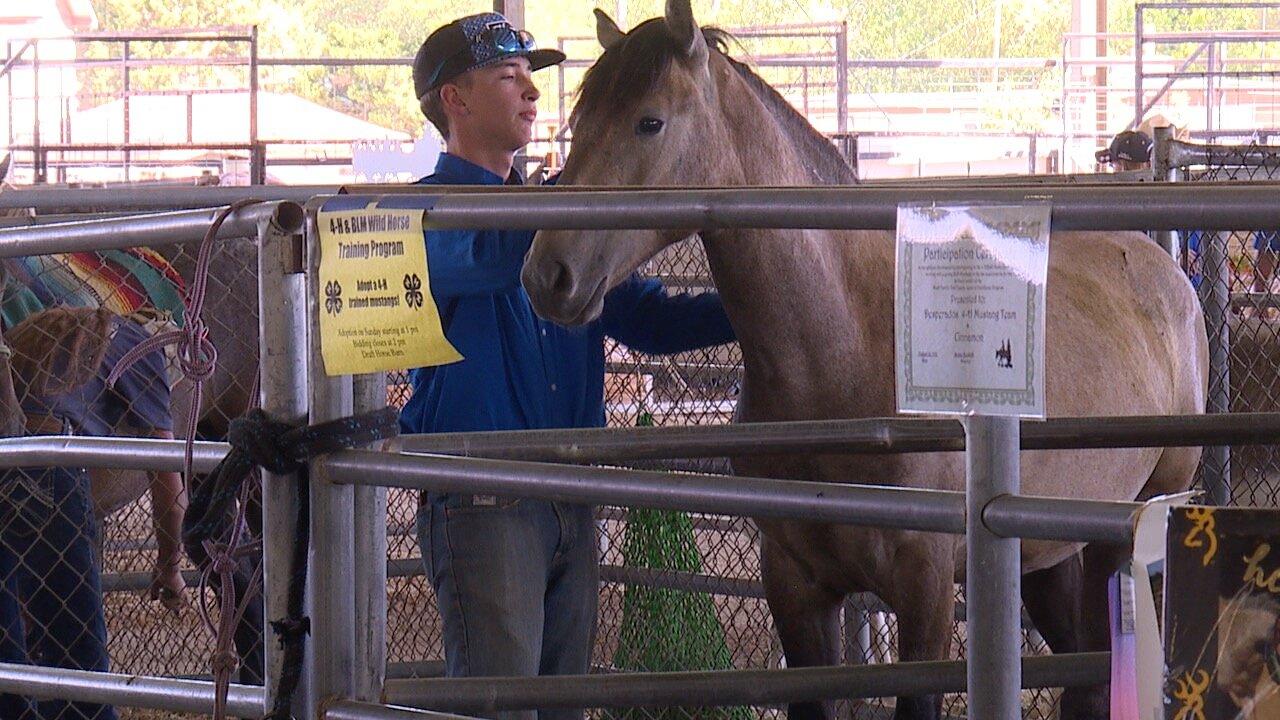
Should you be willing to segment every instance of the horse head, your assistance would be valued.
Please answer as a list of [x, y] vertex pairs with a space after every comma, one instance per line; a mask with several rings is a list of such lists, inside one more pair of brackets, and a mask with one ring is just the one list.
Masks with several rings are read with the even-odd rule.
[[[584, 77], [571, 118], [572, 148], [558, 182], [562, 185], [634, 186], [742, 185], [746, 179], [726, 148], [734, 147], [719, 103], [720, 88], [716, 78], [729, 69], [714, 45], [723, 34], [697, 27], [687, 0], [670, 0], [664, 18], [653, 18], [624, 34], [606, 14], [597, 9], [597, 36], [606, 51]], [[600, 315], [604, 293], [663, 248], [692, 235], [698, 228], [685, 229], [609, 231], [607, 243], [602, 232], [548, 231], [538, 233], [524, 268], [523, 281], [537, 311], [544, 316], [569, 325], [587, 322]]]

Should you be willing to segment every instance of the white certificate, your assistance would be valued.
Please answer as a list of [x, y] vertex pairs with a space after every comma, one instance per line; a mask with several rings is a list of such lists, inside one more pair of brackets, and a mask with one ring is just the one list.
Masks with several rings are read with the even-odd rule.
[[897, 227], [895, 332], [896, 336], [897, 403], [899, 412], [979, 414], [1044, 418], [1045, 283], [1047, 274], [1050, 207], [1046, 202], [1023, 205], [982, 205], [951, 207], [919, 204], [899, 205]]

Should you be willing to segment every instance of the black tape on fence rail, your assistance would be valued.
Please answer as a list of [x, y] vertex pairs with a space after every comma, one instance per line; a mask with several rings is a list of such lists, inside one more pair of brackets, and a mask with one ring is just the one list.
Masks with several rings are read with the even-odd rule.
[[[398, 432], [398, 409], [390, 407], [378, 411], [310, 426], [294, 427], [272, 420], [260, 408], [232, 421], [227, 435], [231, 449], [209, 478], [194, 489], [183, 523], [183, 543], [189, 555], [198, 558], [206, 556], [206, 543], [232, 543], [233, 505], [251, 471], [257, 466], [277, 474], [298, 473], [298, 514], [292, 555], [286, 617], [270, 622], [285, 651], [277, 699], [267, 718], [286, 720], [292, 717], [291, 704], [302, 672], [305, 638], [309, 631], [309, 619], [303, 613], [309, 542], [309, 485], [306, 469], [308, 460], [330, 452], [348, 449], [396, 436]], [[224, 591], [223, 602], [229, 601], [231, 595]]]

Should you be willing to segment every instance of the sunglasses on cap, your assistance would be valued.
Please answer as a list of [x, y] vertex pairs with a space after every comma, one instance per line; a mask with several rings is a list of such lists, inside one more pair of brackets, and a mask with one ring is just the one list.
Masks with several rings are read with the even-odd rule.
[[532, 51], [537, 49], [533, 36], [526, 31], [516, 29], [507, 23], [496, 23], [480, 31], [471, 41], [471, 50], [473, 57], [479, 60], [485, 57], [493, 57], [506, 54]]
[[506, 22], [498, 22], [487, 26], [470, 38], [468, 46], [454, 53], [438, 65], [427, 85], [434, 87], [443, 74], [454, 76], [465, 70], [477, 68], [492, 60], [509, 55], [529, 54], [537, 49], [533, 35], [525, 31], [516, 29]]

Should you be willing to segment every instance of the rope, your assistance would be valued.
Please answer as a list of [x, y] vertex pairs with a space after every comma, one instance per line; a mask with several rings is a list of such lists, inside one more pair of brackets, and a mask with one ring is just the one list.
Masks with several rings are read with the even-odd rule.
[[[211, 223], [201, 241], [192, 283], [184, 299], [183, 326], [180, 330], [159, 333], [138, 344], [122, 357], [105, 381], [113, 385], [125, 371], [148, 353], [171, 344], [175, 345], [178, 364], [184, 376], [192, 382], [193, 388], [185, 435], [184, 474], [189, 486], [193, 473], [193, 444], [201, 411], [203, 384], [216, 370], [217, 349], [208, 338], [208, 328], [202, 317], [211, 258], [217, 233], [230, 215], [244, 208], [264, 201], [254, 199], [241, 199], [222, 209]], [[202, 617], [218, 639], [218, 648], [212, 660], [216, 688], [215, 717], [225, 717], [225, 704], [231, 672], [235, 668], [236, 658], [229, 645], [236, 619], [242, 616], [253, 593], [247, 593], [238, 611], [231, 599], [235, 597], [233, 571], [237, 557], [243, 554], [237, 547], [244, 516], [238, 513], [234, 532], [222, 542], [208, 541], [186, 546], [189, 555], [195, 557], [197, 548], [204, 551], [211, 562], [206, 563], [199, 590], [203, 597], [211, 575], [217, 571], [224, 601], [221, 605], [219, 628], [214, 628], [205, 607], [201, 606]]]
[[201, 408], [203, 382], [213, 375], [217, 361], [217, 349], [208, 338], [208, 329], [202, 315], [208, 281], [209, 265], [218, 231], [230, 215], [246, 207], [263, 202], [257, 199], [241, 199], [222, 209], [210, 224], [201, 242], [193, 279], [184, 302], [182, 329], [159, 333], [137, 345], [123, 356], [106, 381], [110, 386], [133, 364], [150, 352], [168, 345], [175, 345], [178, 364], [184, 376], [193, 382], [192, 407], [188, 416], [187, 441], [184, 459], [184, 474], [191, 478], [193, 459], [193, 443]]
[[224, 587], [219, 648], [214, 657], [214, 669], [219, 675], [217, 718], [224, 718], [226, 685], [235, 662], [227, 662], [228, 653], [234, 658], [226, 639], [233, 617], [226, 589], [232, 587], [235, 560], [225, 549], [241, 534], [242, 509], [229, 528], [226, 521], [249, 473], [257, 466], [277, 474], [298, 473], [299, 512], [295, 529], [286, 616], [270, 623], [286, 653], [276, 702], [267, 719], [286, 720], [292, 717], [291, 704], [302, 672], [303, 650], [311, 621], [303, 613], [309, 542], [309, 498], [306, 462], [315, 457], [398, 435], [398, 411], [393, 406], [367, 414], [331, 421], [314, 426], [294, 427], [270, 419], [261, 409], [254, 409], [231, 422], [228, 439], [232, 447], [208, 480], [193, 493], [183, 523], [183, 543], [189, 548], [203, 548], [214, 560], [207, 573], [217, 573]]

